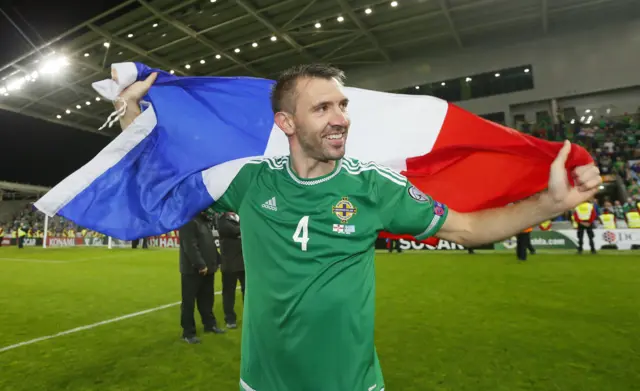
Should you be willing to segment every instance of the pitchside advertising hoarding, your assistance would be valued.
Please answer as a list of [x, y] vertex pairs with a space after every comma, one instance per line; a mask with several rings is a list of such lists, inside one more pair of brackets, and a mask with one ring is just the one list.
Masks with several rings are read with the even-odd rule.
[[[596, 249], [610, 248], [622, 250], [640, 249], [640, 229], [618, 229], [612, 230], [594, 229], [594, 242]], [[534, 247], [541, 250], [548, 249], [555, 249], [576, 250], [578, 245], [577, 230], [553, 230], [549, 231], [532, 231], [531, 240]], [[108, 239], [100, 237], [73, 238], [59, 237], [47, 237], [47, 247], [100, 247], [108, 245]], [[399, 247], [403, 250], [421, 250], [438, 251], [467, 250], [464, 246], [445, 240], [441, 240], [435, 245], [415, 242], [401, 239]], [[179, 248], [181, 239], [177, 236], [150, 237], [148, 243], [149, 247], [166, 248]], [[516, 246], [516, 236], [504, 241], [480, 247], [475, 249], [515, 250]], [[42, 247], [44, 238], [25, 238], [24, 247]], [[1, 246], [16, 246], [16, 239], [9, 236], [3, 236]], [[377, 239], [376, 244], [376, 249], [387, 249], [387, 243], [385, 239]], [[583, 248], [589, 249], [588, 238], [585, 232]], [[127, 247], [131, 245], [127, 243], [122, 244], [118, 243], [117, 247]], [[219, 242], [217, 238], [216, 243], [219, 247]]]

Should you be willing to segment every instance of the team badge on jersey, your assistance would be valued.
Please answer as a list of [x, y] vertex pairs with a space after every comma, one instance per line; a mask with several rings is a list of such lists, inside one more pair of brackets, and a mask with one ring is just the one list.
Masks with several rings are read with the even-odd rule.
[[427, 203], [429, 204], [433, 201], [430, 197], [414, 186], [410, 186], [408, 189], [408, 192], [411, 197], [418, 202], [423, 203]]
[[343, 197], [336, 205], [332, 207], [332, 211], [341, 221], [344, 224], [350, 219], [357, 213], [357, 209], [348, 199], [348, 197]]
[[444, 205], [439, 202], [436, 201], [434, 207], [434, 212], [436, 216], [443, 216], [445, 212], [445, 208]]

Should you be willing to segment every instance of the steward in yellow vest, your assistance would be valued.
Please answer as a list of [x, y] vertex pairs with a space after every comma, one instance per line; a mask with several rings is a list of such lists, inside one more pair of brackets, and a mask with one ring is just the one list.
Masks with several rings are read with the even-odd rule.
[[589, 202], [584, 202], [576, 207], [573, 216], [578, 225], [577, 229], [578, 229], [577, 235], [578, 239], [578, 253], [581, 254], [583, 250], [583, 241], [585, 230], [589, 239], [589, 242], [591, 253], [595, 254], [596, 252], [594, 240], [593, 223], [596, 218], [596, 213], [594, 205]]
[[626, 215], [627, 224], [629, 228], [640, 228], [640, 214], [637, 209], [636, 211], [629, 211]]

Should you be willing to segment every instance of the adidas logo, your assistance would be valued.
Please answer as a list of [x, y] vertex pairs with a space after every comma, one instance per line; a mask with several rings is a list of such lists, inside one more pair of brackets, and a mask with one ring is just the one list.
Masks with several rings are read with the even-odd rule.
[[270, 210], [277, 211], [276, 198], [274, 197], [262, 204], [262, 207]]

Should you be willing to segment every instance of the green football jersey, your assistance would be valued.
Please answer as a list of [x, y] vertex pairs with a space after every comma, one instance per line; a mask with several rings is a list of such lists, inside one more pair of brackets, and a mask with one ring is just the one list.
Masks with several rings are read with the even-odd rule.
[[405, 177], [394, 171], [374, 163], [345, 158], [338, 162], [334, 171], [325, 176], [311, 179], [302, 179], [295, 174], [289, 164], [289, 156], [252, 160], [242, 168], [222, 197], [212, 206], [216, 211], [235, 211], [240, 217], [242, 242], [246, 273], [246, 287], [242, 334], [240, 391], [384, 391], [384, 382], [374, 344], [375, 282], [374, 245], [380, 231], [408, 234], [421, 238], [432, 236], [443, 224], [447, 215], [447, 208], [412, 186]]

